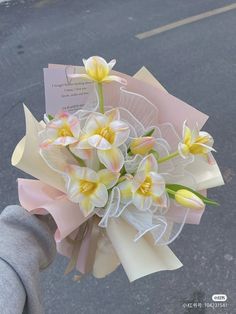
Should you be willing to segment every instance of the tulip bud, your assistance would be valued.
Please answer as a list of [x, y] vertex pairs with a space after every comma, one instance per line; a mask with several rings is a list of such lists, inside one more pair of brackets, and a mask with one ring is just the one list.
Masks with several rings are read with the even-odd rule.
[[101, 57], [95, 56], [93, 56], [86, 60], [84, 58], [83, 60], [87, 74], [94, 80], [99, 82], [103, 81], [103, 79], [109, 75], [110, 69], [115, 63], [117, 61], [113, 60], [112, 59], [112, 64], [110, 68], [109, 65], [106, 61], [106, 60]]
[[136, 154], [144, 155], [150, 152], [151, 149], [153, 149], [155, 143], [155, 139], [152, 137], [140, 137], [132, 140], [130, 144], [130, 149], [131, 153], [135, 155]]
[[175, 194], [175, 198], [176, 202], [185, 207], [187, 207], [193, 209], [204, 209], [205, 205], [203, 202], [197, 195], [190, 191], [185, 189], [179, 189]]

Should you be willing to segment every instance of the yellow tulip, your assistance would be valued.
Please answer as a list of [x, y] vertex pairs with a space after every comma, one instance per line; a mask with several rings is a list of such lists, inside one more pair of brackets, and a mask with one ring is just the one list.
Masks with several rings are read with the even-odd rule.
[[187, 207], [193, 209], [204, 209], [205, 205], [203, 202], [197, 195], [190, 191], [185, 189], [179, 189], [175, 194], [175, 198], [176, 202], [185, 207]]
[[153, 137], [149, 136], [147, 137], [143, 137], [135, 138], [131, 141], [130, 145], [130, 149], [131, 153], [135, 155], [136, 154], [145, 155], [150, 152], [151, 149], [153, 149], [155, 143], [155, 139]]
[[111, 189], [117, 182], [119, 177], [119, 173], [115, 173], [110, 171], [106, 169], [103, 169], [97, 172], [89, 168], [85, 167], [81, 167], [74, 165], [70, 165], [66, 174], [65, 173], [66, 189], [68, 198], [74, 203], [78, 203], [81, 210], [86, 217], [96, 208], [104, 207], [108, 200], [108, 189]]
[[88, 76], [93, 80], [99, 82], [101, 82], [107, 79], [109, 75], [111, 70], [117, 61], [113, 59], [108, 64], [105, 59], [102, 58], [97, 56], [93, 56], [86, 60], [87, 59], [83, 59], [84, 67], [85, 65], [85, 70]]
[[127, 83], [126, 80], [118, 76], [114, 75], [110, 75], [110, 73], [116, 62], [115, 58], [108, 63], [107, 62], [104, 58], [97, 56], [93, 56], [87, 59], [83, 59], [83, 61], [85, 68], [85, 72], [87, 73], [79, 74], [74, 74], [68, 75], [72, 78], [85, 78], [96, 82], [99, 83], [115, 81], [125, 85]]
[[95, 112], [90, 115], [86, 121], [83, 129], [82, 130], [82, 135], [78, 144], [73, 146], [72, 151], [75, 155], [81, 156], [80, 151], [83, 150], [96, 150], [98, 159], [105, 167], [114, 172], [119, 172], [123, 166], [124, 162], [124, 157], [122, 151], [118, 148], [125, 143], [129, 136], [130, 130], [128, 124], [120, 120], [120, 111], [117, 109], [113, 109], [103, 114]]
[[119, 184], [118, 187], [120, 189], [121, 201], [126, 204], [130, 202], [137, 208], [142, 211], [147, 211], [153, 206], [161, 206], [165, 207], [167, 202], [165, 195], [165, 183], [163, 177], [157, 173], [158, 165], [156, 160], [152, 153], [144, 158], [140, 163], [136, 173], [133, 178], [128, 178], [124, 181]]
[[180, 155], [184, 158], [186, 158], [186, 156], [190, 154], [197, 155], [204, 155], [210, 152], [210, 151], [214, 151], [216, 150], [212, 147], [214, 142], [213, 139], [209, 133], [201, 131], [200, 132], [195, 129], [196, 130], [190, 130], [190, 128], [186, 125], [186, 121], [185, 120], [183, 127], [183, 138], [181, 143], [179, 143], [178, 150]]

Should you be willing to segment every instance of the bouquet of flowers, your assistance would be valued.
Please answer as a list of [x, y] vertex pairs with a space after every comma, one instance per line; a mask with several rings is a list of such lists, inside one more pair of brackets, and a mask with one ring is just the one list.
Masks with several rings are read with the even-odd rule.
[[[175, 269], [181, 267], [181, 263], [167, 245], [175, 240], [186, 223], [198, 224], [207, 204], [217, 205], [216, 201], [207, 198], [206, 189], [223, 184], [221, 174], [213, 156], [213, 137], [201, 129], [207, 119], [206, 115], [169, 94], [151, 74], [143, 67], [134, 78], [112, 70], [115, 60], [108, 63], [101, 57], [95, 56], [83, 61], [84, 67], [63, 66], [66, 80], [67, 91], [79, 84], [89, 88], [82, 96], [78, 93], [72, 95], [77, 102], [71, 107], [64, 96], [64, 106], [58, 107], [52, 98], [49, 109], [44, 116], [44, 121], [38, 122], [25, 106], [26, 135], [16, 147], [12, 157], [12, 164], [39, 180], [18, 179], [19, 200], [22, 206], [32, 213], [44, 215], [51, 214], [57, 225], [55, 236], [58, 252], [71, 258], [65, 273], [71, 272], [75, 267], [82, 274], [91, 273], [100, 279], [115, 270], [118, 265], [122, 264], [130, 281], [160, 270]], [[54, 69], [61, 69], [62, 66], [55, 65]], [[44, 92], [48, 93], [47, 85]], [[80, 104], [79, 109], [75, 106]]]

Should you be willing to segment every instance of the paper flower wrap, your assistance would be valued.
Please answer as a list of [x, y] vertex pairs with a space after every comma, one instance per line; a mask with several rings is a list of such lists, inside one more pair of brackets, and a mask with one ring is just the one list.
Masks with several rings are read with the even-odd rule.
[[213, 138], [207, 133], [200, 130], [209, 117], [169, 94], [144, 67], [133, 77], [111, 70], [116, 61], [107, 62], [101, 57], [92, 57], [84, 61], [85, 68], [80, 68], [79, 73], [67, 75], [72, 80], [93, 80], [96, 104], [92, 105], [89, 99], [82, 109], [75, 112], [46, 112], [45, 122], [38, 122], [25, 106], [26, 134], [16, 147], [12, 157], [12, 164], [38, 180], [18, 179], [19, 198], [21, 205], [33, 214], [52, 215], [57, 225], [55, 236], [58, 252], [70, 258], [66, 273], [76, 268], [81, 274], [92, 273], [96, 278], [101, 278], [114, 271], [121, 262], [130, 281], [161, 270], [173, 270], [183, 266], [168, 246], [180, 233], [185, 223], [198, 224], [205, 209], [205, 204], [217, 204], [206, 197], [206, 189], [222, 185], [223, 179], [212, 153]]

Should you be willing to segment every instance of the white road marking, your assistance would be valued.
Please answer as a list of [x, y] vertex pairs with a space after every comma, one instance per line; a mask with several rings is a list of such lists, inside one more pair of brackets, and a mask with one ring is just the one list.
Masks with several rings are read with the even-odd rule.
[[0, 94], [0, 99], [5, 97], [14, 95], [25, 90], [41, 85], [42, 85], [42, 82], [37, 82], [30, 84], [26, 86], [20, 88], [6, 93], [4, 94]]
[[190, 24], [203, 19], [226, 12], [236, 9], [236, 3], [232, 3], [234, 4], [229, 5], [219, 8], [211, 10], [206, 12], [177, 21], [148, 31], [141, 33], [137, 34], [135, 37], [141, 40], [144, 39], [151, 37], [156, 35], [179, 27], [185, 25]]

